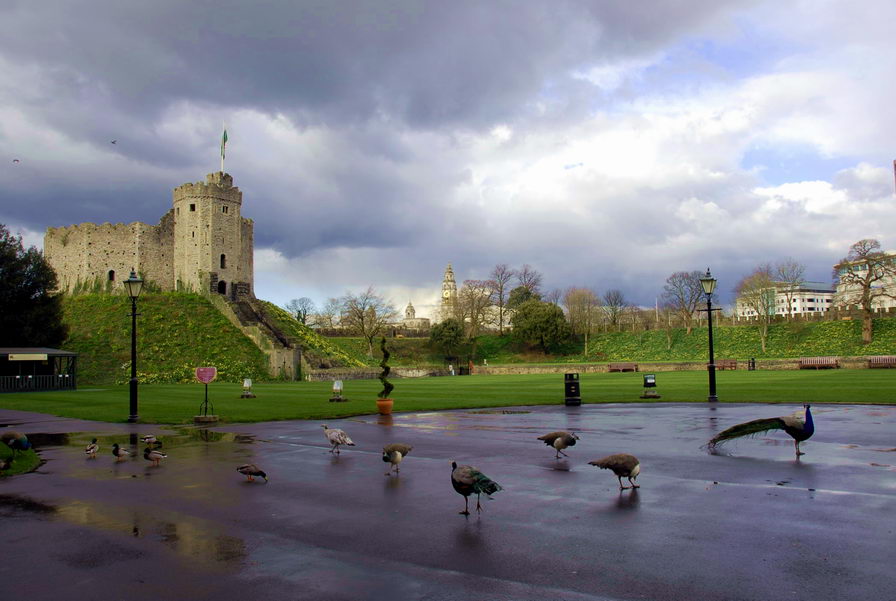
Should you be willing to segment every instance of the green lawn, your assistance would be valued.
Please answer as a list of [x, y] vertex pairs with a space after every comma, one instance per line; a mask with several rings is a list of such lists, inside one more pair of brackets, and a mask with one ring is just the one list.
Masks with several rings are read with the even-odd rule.
[[[721, 402], [761, 402], [870, 403], [887, 404], [896, 403], [896, 370], [856, 370], [794, 371], [727, 371], [717, 373], [718, 396]], [[209, 398], [223, 422], [249, 422], [288, 419], [315, 419], [375, 413], [375, 397], [381, 386], [377, 380], [350, 380], [345, 382], [345, 395], [351, 401], [342, 403], [329, 403], [331, 382], [259, 383], [254, 386], [255, 399], [239, 399], [241, 388], [236, 384], [214, 382], [209, 387]], [[531, 375], [477, 376], [394, 379], [395, 411], [421, 411], [463, 408], [563, 403], [563, 378], [556, 374]], [[128, 413], [128, 387], [110, 386], [62, 392], [0, 394], [0, 407], [110, 422], [124, 422]], [[144, 423], [189, 423], [203, 401], [203, 386], [199, 384], [154, 384], [140, 386], [139, 416]], [[585, 403], [641, 402], [642, 373], [596, 373], [580, 375], [582, 398]], [[664, 402], [706, 402], [708, 377], [704, 371], [657, 373], [658, 390]]]

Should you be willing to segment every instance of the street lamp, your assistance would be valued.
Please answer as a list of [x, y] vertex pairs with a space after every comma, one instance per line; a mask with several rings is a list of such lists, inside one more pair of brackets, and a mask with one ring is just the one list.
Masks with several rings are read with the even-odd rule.
[[131, 368], [130, 391], [130, 414], [127, 421], [130, 423], [134, 423], [138, 421], [138, 394], [137, 390], [138, 384], [136, 366], [137, 355], [136, 336], [137, 299], [141, 293], [144, 281], [136, 275], [135, 271], [132, 270], [128, 279], [124, 281], [125, 287], [132, 304], [131, 351]]
[[717, 282], [712, 276], [708, 267], [706, 274], [700, 280], [703, 290], [706, 295], [708, 323], [709, 361], [708, 365], [709, 387], [709, 391], [708, 402], [717, 402], [715, 372], [712, 324], [712, 314], [711, 297], [716, 287]]

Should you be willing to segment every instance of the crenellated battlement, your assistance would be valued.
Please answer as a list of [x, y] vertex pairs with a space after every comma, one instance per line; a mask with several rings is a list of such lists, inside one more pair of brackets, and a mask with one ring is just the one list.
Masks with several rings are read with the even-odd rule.
[[187, 199], [212, 198], [239, 203], [242, 201], [242, 194], [238, 187], [234, 187], [232, 176], [221, 171], [207, 174], [205, 182], [186, 183], [174, 189], [173, 198], [174, 204]]

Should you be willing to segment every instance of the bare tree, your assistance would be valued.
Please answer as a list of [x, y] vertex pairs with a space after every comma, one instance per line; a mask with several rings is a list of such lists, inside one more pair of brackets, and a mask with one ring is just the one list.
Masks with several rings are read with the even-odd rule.
[[543, 301], [559, 306], [563, 293], [560, 289], [554, 289], [544, 294]]
[[686, 328], [686, 334], [691, 335], [694, 317], [700, 303], [704, 297], [704, 293], [700, 279], [703, 274], [699, 271], [684, 272], [684, 271], [672, 273], [667, 279], [663, 289], [662, 299], [681, 319]]
[[398, 313], [392, 304], [377, 294], [372, 286], [365, 291], [356, 295], [350, 292], [340, 299], [342, 324], [364, 338], [368, 346], [368, 356], [373, 357], [373, 341], [384, 329], [387, 324], [396, 317]]
[[315, 305], [311, 299], [307, 297], [302, 297], [297, 299], [293, 299], [284, 305], [284, 308], [291, 313], [294, 318], [301, 323], [307, 325], [309, 316], [315, 312]]
[[773, 269], [770, 264], [763, 264], [758, 267], [750, 274], [744, 277], [738, 284], [735, 290], [737, 297], [737, 304], [754, 312], [758, 321], [762, 352], [765, 352], [769, 325], [774, 317], [775, 311], [776, 284]]
[[519, 286], [525, 287], [534, 295], [540, 296], [541, 294], [540, 288], [542, 281], [542, 274], [533, 268], [528, 264], [524, 264], [519, 270], [515, 272]]
[[497, 264], [493, 269], [490, 275], [492, 288], [492, 303], [497, 307], [497, 323], [499, 330], [499, 335], [503, 336], [503, 328], [505, 321], [505, 317], [506, 305], [510, 290], [509, 282], [514, 277], [515, 273], [507, 264]]
[[475, 360], [476, 340], [484, 326], [492, 320], [491, 312], [493, 283], [486, 280], [465, 280], [458, 293], [458, 312], [465, 331], [466, 338], [471, 344], [471, 354]]
[[894, 280], [896, 280], [896, 257], [881, 251], [879, 242], [875, 239], [863, 239], [853, 244], [847, 256], [834, 266], [833, 277], [838, 284], [835, 299], [836, 304], [844, 306], [856, 306], [861, 310], [863, 319], [862, 334], [863, 344], [870, 344], [873, 339], [873, 310], [884, 298], [894, 299]]
[[673, 342], [674, 322], [674, 317], [678, 315], [678, 311], [676, 306], [672, 304], [663, 302], [665, 303], [658, 305], [657, 312], [658, 327], [663, 329], [666, 337], [666, 342], [667, 350], [671, 350]]
[[584, 353], [587, 357], [589, 337], [595, 330], [600, 310], [600, 300], [595, 292], [587, 288], [580, 288], [570, 287], [563, 296], [563, 303], [566, 309], [568, 322], [574, 335], [582, 335], [584, 339]]
[[327, 299], [326, 305], [310, 318], [311, 325], [321, 328], [326, 328], [330, 329], [335, 328], [339, 321], [342, 310], [341, 299], [331, 297]]
[[623, 293], [617, 289], [613, 289], [606, 292], [603, 297], [603, 310], [607, 323], [615, 328], [618, 328], [622, 316], [629, 303], [625, 298]]
[[805, 281], [804, 275], [806, 266], [789, 257], [776, 264], [775, 269], [775, 278], [782, 284], [781, 291], [785, 298], [787, 309], [786, 314], [789, 319], [792, 315], [793, 307], [793, 298]]

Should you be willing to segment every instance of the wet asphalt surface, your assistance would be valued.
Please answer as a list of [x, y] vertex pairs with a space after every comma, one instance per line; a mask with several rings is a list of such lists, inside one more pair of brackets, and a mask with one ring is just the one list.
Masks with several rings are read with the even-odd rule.
[[[0, 410], [0, 422], [29, 433], [46, 462], [36, 473], [0, 480], [0, 528], [3, 544], [0, 578], [5, 599], [56, 599], [294, 599], [661, 600], [896, 599], [896, 407], [813, 406], [817, 433], [802, 447], [808, 454], [796, 462], [791, 438], [782, 432], [734, 442], [724, 455], [712, 455], [700, 448], [713, 434], [737, 422], [792, 413], [796, 405], [746, 405], [649, 404], [539, 407], [369, 416], [326, 422], [347, 431], [357, 445], [331, 455], [319, 422], [277, 422], [212, 428], [112, 425]], [[462, 517], [463, 499], [450, 486], [450, 460], [474, 465], [505, 487], [477, 513]], [[615, 476], [586, 462], [617, 451], [636, 454], [642, 462], [639, 491], [620, 491]], [[116, 464], [110, 452], [112, 442], [128, 443], [131, 434], [156, 433], [170, 457], [157, 469], [142, 458], [142, 444], [134, 445], [135, 458]], [[575, 430], [582, 439], [559, 461], [536, 437], [555, 429]], [[391, 441], [414, 445], [398, 476], [386, 476], [380, 448]], [[268, 473], [271, 482], [247, 482], [234, 468], [253, 461]], [[95, 435], [103, 446], [97, 460], [86, 459], [82, 447]]]

